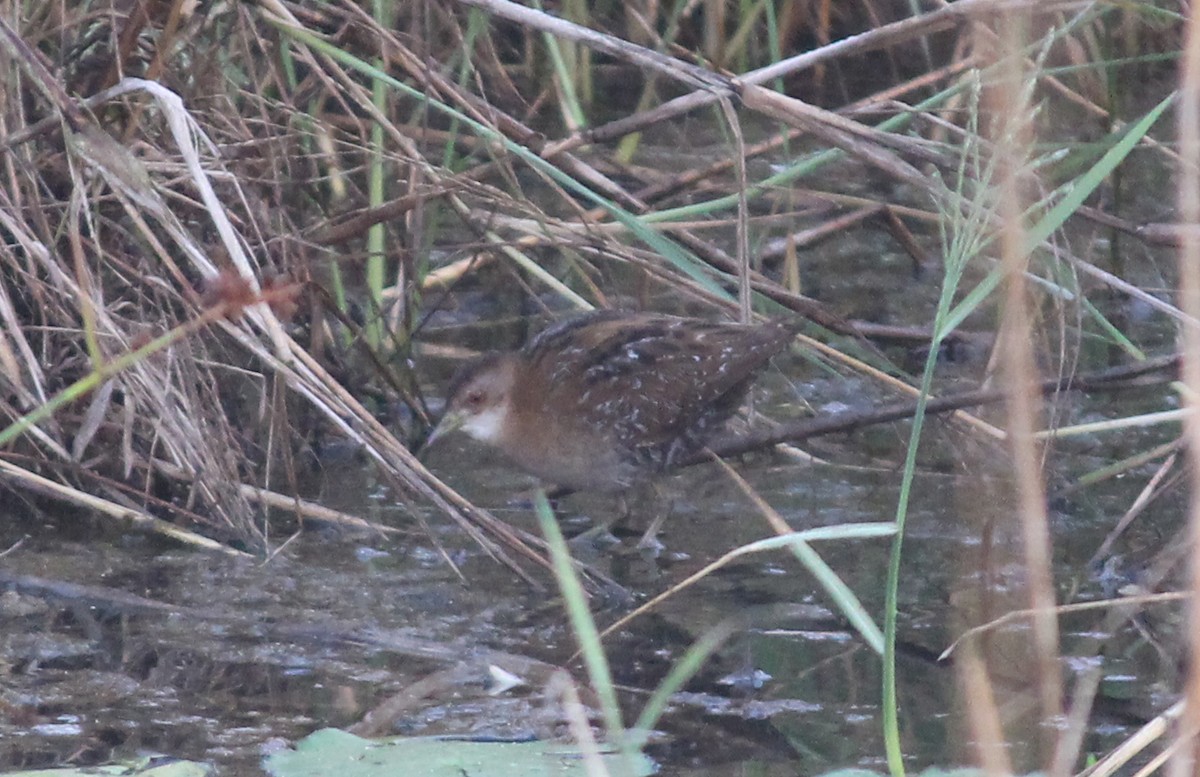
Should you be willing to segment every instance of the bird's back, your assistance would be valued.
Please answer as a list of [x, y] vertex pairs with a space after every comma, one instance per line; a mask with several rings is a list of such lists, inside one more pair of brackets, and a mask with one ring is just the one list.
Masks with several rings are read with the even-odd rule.
[[717, 323], [658, 315], [605, 311], [568, 319], [546, 330], [526, 346], [525, 357], [550, 380], [549, 404], [574, 408], [562, 422], [576, 424], [576, 434], [591, 434], [614, 447], [632, 468], [653, 471], [665, 470], [700, 448], [738, 408], [752, 383], [770, 359], [789, 344], [795, 327], [783, 322], [749, 325]]

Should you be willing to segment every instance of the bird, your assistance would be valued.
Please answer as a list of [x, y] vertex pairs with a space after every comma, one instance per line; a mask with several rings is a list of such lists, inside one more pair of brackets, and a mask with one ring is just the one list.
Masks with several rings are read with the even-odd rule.
[[750, 387], [769, 362], [790, 344], [798, 327], [791, 321], [775, 320], [758, 324], [724, 323], [652, 313], [600, 310], [568, 317], [542, 330], [517, 351], [488, 353], [464, 365], [448, 386], [445, 412], [424, 447], [457, 430], [498, 451], [514, 465], [546, 483], [572, 490], [620, 493], [672, 469], [702, 449], [739, 408]]

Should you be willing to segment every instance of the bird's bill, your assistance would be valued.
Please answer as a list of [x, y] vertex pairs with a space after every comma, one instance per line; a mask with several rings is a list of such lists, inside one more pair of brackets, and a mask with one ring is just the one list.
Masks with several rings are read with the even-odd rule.
[[461, 428], [465, 419], [462, 413], [452, 411], [445, 414], [434, 428], [425, 441], [420, 450], [421, 456], [437, 442], [437, 441]]

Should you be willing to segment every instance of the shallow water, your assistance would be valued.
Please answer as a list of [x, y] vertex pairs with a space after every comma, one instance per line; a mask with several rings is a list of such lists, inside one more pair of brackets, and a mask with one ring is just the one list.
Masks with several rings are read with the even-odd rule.
[[[384, 491], [353, 467], [325, 473], [322, 489], [329, 504], [414, 531], [397, 539], [355, 538], [310, 528], [266, 562], [209, 556], [135, 535], [117, 538], [71, 518], [33, 534], [2, 561], [5, 578], [27, 576], [115, 589], [181, 608], [176, 614], [148, 614], [9, 591], [0, 610], [6, 706], [0, 761], [8, 767], [103, 760], [115, 753], [149, 750], [208, 760], [239, 774], [257, 764], [263, 748], [326, 726], [350, 726], [382, 699], [487, 649], [569, 667], [575, 644], [553, 595], [531, 590], [436, 516], [428, 516], [440, 549]], [[609, 640], [610, 658], [631, 719], [647, 693], [694, 640], [728, 618], [747, 622], [674, 701], [651, 752], [667, 774], [726, 774], [731, 764], [762, 763], [765, 774], [814, 773], [842, 765], [880, 767], [879, 662], [792, 558], [774, 553], [744, 558], [675, 597]], [[900, 693], [905, 752], [915, 764], [953, 764], [969, 759], [954, 670], [932, 660], [977, 613], [1022, 606], [1017, 531], [1003, 480], [964, 460], [961, 473], [924, 472], [917, 480], [906, 543], [901, 610]], [[771, 534], [744, 496], [710, 464], [673, 476], [662, 487], [674, 506], [662, 537], [667, 551], [653, 563], [627, 550], [579, 551], [642, 596], [662, 591], [733, 547]], [[892, 519], [900, 474], [882, 461], [866, 462], [854, 439], [844, 438], [819, 445], [827, 463], [795, 462], [776, 456], [757, 456], [738, 468], [794, 528]], [[434, 683], [432, 692], [399, 716], [394, 732], [512, 737], [560, 735], [564, 729], [542, 694], [547, 679], [535, 671], [525, 686], [491, 697], [484, 665]], [[1085, 748], [1092, 753], [1110, 747], [1157, 705], [1155, 684], [1164, 677], [1163, 659], [1128, 629], [1108, 650], [1105, 711], [1093, 716]], [[1092, 490], [1087, 510], [1063, 509], [1055, 517], [1062, 596], [1075, 585], [1074, 600], [1099, 597], [1101, 585], [1083, 566], [1111, 523], [1103, 505], [1129, 499], [1125, 487]], [[532, 513], [516, 499], [526, 479], [487, 456], [451, 446], [429, 463], [465, 493], [518, 525], [534, 528]], [[1017, 670], [992, 677], [1001, 710], [1011, 717], [1012, 755], [1023, 768], [1037, 765], [1039, 732], [1019, 723], [1032, 715], [1026, 632], [1020, 625], [996, 632], [987, 648]], [[889, 543], [869, 540], [820, 543], [819, 551], [874, 614], [880, 610]], [[1088, 666], [1085, 638], [1100, 618], [1097, 614], [1065, 620], [1063, 644], [1068, 676]], [[572, 533], [614, 508], [608, 499], [575, 495], [558, 504], [566, 529]], [[601, 626], [628, 610], [628, 604], [596, 604]], [[442, 558], [443, 551], [460, 566], [465, 583]], [[6, 531], [29, 531], [30, 524], [6, 523]], [[1100, 458], [1096, 442], [1079, 454]]]

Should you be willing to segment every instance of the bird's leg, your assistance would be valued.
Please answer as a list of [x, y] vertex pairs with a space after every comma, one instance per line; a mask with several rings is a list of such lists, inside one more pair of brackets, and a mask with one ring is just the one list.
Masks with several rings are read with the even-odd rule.
[[593, 525], [571, 538], [570, 542], [577, 547], [590, 547], [598, 551], [619, 544], [620, 540], [613, 534], [613, 528], [621, 524], [627, 515], [627, 507], [623, 491], [617, 496], [616, 513], [615, 518], [611, 513], [605, 519], [593, 519]]
[[638, 552], [655, 559], [665, 547], [656, 537], [672, 510], [672, 501], [664, 495], [653, 481], [638, 484], [617, 494], [615, 508], [608, 520], [599, 521], [590, 528], [572, 539], [572, 543], [609, 544], [619, 544], [617, 537], [633, 533], [636, 526], [648, 518], [650, 522], [635, 547]]
[[639, 551], [653, 558], [657, 558], [665, 548], [662, 542], [656, 536], [673, 510], [673, 500], [665, 497], [656, 484], [650, 482], [649, 487], [651, 495], [650, 501], [653, 509], [651, 513], [651, 521], [636, 546]]

